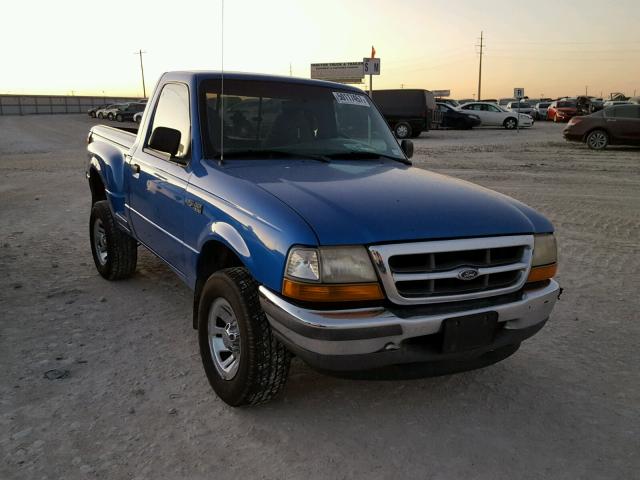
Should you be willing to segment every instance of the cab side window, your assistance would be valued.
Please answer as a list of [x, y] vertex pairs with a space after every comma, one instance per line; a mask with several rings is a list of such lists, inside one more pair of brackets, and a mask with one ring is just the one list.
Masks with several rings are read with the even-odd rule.
[[608, 115], [611, 117], [630, 119], [640, 119], [640, 106], [632, 105], [619, 105], [610, 110], [613, 110], [612, 115]]
[[180, 158], [184, 158], [188, 156], [191, 139], [190, 110], [189, 107], [189, 94], [187, 86], [183, 84], [167, 84], [163, 88], [158, 100], [148, 138], [150, 138], [154, 131], [159, 127], [171, 128], [180, 132], [180, 144], [177, 152], [176, 157]]

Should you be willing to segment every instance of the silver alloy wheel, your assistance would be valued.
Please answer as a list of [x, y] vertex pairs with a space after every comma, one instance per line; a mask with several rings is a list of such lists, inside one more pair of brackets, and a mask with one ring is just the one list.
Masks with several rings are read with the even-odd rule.
[[219, 375], [225, 380], [230, 380], [234, 378], [239, 368], [241, 352], [240, 333], [237, 319], [234, 310], [226, 299], [219, 297], [212, 304], [209, 311], [208, 322], [208, 333], [210, 352], [216, 369]]
[[516, 120], [512, 119], [508, 119], [506, 122], [505, 127], [508, 129], [512, 129], [516, 128]]
[[402, 139], [408, 137], [409, 133], [409, 131], [406, 125], [400, 125], [396, 127], [396, 135], [397, 137]]
[[104, 266], [107, 261], [108, 252], [107, 247], [107, 238], [105, 229], [103, 223], [101, 219], [97, 218], [94, 223], [93, 234], [93, 239], [96, 255], [100, 265]]
[[589, 134], [588, 139], [587, 138], [589, 147], [595, 150], [599, 150], [605, 148], [608, 142], [607, 136], [604, 132], [600, 131], [596, 131]]

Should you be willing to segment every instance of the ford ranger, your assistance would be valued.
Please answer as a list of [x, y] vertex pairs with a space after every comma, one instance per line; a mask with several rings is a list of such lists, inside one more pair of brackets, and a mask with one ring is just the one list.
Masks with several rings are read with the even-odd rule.
[[292, 354], [318, 369], [336, 372], [407, 368], [412, 364], [442, 366], [444, 371], [460, 371], [495, 362], [515, 352], [522, 341], [538, 332], [547, 321], [558, 296], [556, 245], [551, 222], [528, 206], [494, 191], [411, 166], [413, 144], [408, 140], [397, 141], [376, 106], [360, 89], [340, 84], [294, 78], [218, 72], [176, 72], [163, 74], [146, 108], [138, 131], [95, 125], [88, 135], [87, 177], [91, 192], [90, 243], [97, 271], [109, 281], [130, 277], [136, 269], [137, 249], [141, 244], [162, 260], [193, 290], [193, 325], [197, 330], [204, 370], [214, 391], [231, 406], [267, 402], [284, 387]]

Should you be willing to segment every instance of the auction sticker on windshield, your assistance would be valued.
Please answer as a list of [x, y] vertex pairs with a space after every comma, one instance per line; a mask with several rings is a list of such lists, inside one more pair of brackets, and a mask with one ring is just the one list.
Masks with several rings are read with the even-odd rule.
[[359, 106], [370, 107], [368, 100], [366, 96], [351, 93], [341, 92], [332, 92], [337, 102], [341, 104], [346, 104]]

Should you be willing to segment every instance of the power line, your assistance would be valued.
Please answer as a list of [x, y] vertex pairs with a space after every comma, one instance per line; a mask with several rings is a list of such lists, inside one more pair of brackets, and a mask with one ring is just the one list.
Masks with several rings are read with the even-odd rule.
[[144, 53], [148, 53], [145, 51], [139, 50], [138, 52], [134, 52], [134, 55], [139, 55], [141, 72], [142, 80], [143, 94], [143, 98], [146, 98], [146, 89], [144, 76], [144, 72], [142, 56]]
[[483, 35], [483, 31], [481, 31], [481, 35], [479, 41], [481, 42], [475, 46], [480, 48], [479, 49], [479, 67], [478, 88], [477, 97], [478, 101], [482, 98], [481, 95], [482, 70], [482, 66], [483, 50], [486, 45], [484, 44]]

